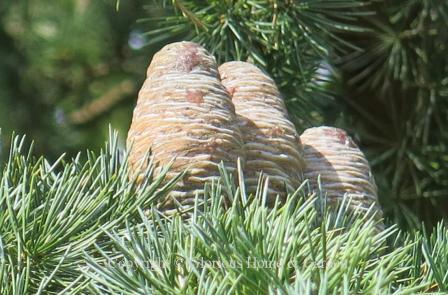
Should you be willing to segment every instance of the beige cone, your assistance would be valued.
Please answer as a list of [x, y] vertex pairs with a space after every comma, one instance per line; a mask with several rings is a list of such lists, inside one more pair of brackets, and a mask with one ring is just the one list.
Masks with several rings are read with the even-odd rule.
[[239, 126], [243, 136], [246, 155], [246, 160], [244, 171], [247, 192], [256, 192], [260, 172], [269, 177], [270, 201], [272, 202], [278, 193], [284, 201], [287, 191], [292, 192], [299, 187], [304, 166], [302, 146], [298, 144], [299, 138], [293, 123], [289, 120], [287, 111], [283, 100], [273, 80], [254, 65], [244, 62], [228, 62], [219, 67], [222, 82], [231, 95], [236, 110]]
[[[131, 149], [129, 159], [131, 172], [135, 175], [142, 172], [137, 170], [146, 154], [150, 148], [158, 166], [167, 165], [175, 156], [176, 158], [168, 176], [170, 178], [188, 168], [186, 177], [178, 184], [173, 194], [186, 207], [193, 205], [195, 194], [203, 191], [204, 183], [219, 176], [218, 165], [222, 161], [229, 170], [235, 169], [238, 157], [244, 157], [243, 150], [242, 136], [236, 123], [235, 110], [228, 93], [220, 82], [215, 59], [203, 47], [191, 42], [178, 42], [166, 46], [155, 54], [147, 72], [147, 77], [139, 93], [137, 104], [135, 108], [132, 122], [128, 135], [128, 145]], [[164, 208], [172, 208], [173, 204], [168, 201]]]
[[381, 217], [382, 213], [378, 203], [377, 188], [368, 162], [363, 153], [343, 129], [323, 126], [307, 129], [300, 137], [304, 147], [305, 159], [307, 166], [304, 174], [305, 178], [310, 180], [313, 189], [317, 190], [318, 186], [317, 179], [320, 174], [320, 183], [330, 205], [334, 204], [342, 200], [346, 193], [351, 199], [351, 207], [358, 208], [362, 210], [368, 210], [373, 204], [377, 217]]

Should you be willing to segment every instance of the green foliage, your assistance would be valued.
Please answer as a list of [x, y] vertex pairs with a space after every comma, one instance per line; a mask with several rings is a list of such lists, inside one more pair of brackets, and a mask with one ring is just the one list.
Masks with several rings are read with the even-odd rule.
[[[119, 227], [124, 227], [125, 223], [134, 220], [137, 215], [137, 208], [147, 206], [159, 198], [165, 196], [172, 183], [161, 186], [164, 174], [160, 175], [149, 184], [138, 187], [128, 178], [126, 165], [121, 165], [121, 156], [117, 148], [117, 139], [116, 135], [97, 157], [91, 152], [87, 152], [87, 160], [83, 163], [80, 155], [66, 163], [62, 157], [56, 162], [51, 164], [44, 158], [34, 158], [31, 151], [24, 151], [24, 138], [14, 137], [9, 159], [1, 171], [0, 207], [0, 294], [23, 294], [61, 291], [65, 288], [80, 288], [84, 284], [80, 269], [85, 263], [83, 258], [85, 253], [96, 253], [92, 244], [96, 241], [106, 243], [104, 231]], [[153, 166], [151, 165], [146, 174], [150, 181], [153, 177]]]
[[[146, 173], [147, 181], [140, 186], [129, 180], [127, 172], [126, 155], [118, 151], [116, 133], [99, 156], [89, 152], [83, 161], [81, 155], [69, 160], [60, 159], [52, 164], [44, 158], [35, 158], [25, 147], [24, 138], [14, 137], [9, 159], [0, 169], [0, 294], [7, 294], [168, 294], [258, 294], [270, 293], [313, 294], [409, 294], [447, 291], [448, 228], [440, 223], [433, 233], [419, 232], [405, 233], [393, 226], [383, 230], [378, 230], [378, 222], [365, 214], [348, 211], [348, 199], [335, 211], [326, 211], [317, 195], [308, 191], [306, 182], [290, 197], [285, 205], [269, 209], [264, 206], [267, 183], [261, 182], [256, 197], [246, 195], [243, 187], [226, 184], [230, 176], [223, 170], [223, 182], [210, 183], [205, 186], [205, 200], [200, 211], [198, 201], [188, 217], [177, 215], [165, 216], [154, 206], [160, 198], [166, 197], [175, 180], [169, 183], [163, 182], [163, 175], [153, 178], [154, 166], [150, 163]], [[231, 204], [226, 211], [222, 205], [224, 196], [230, 198]], [[239, 179], [242, 184], [243, 176], [239, 170]]]
[[[448, 199], [448, 171], [448, 134], [445, 127], [448, 123], [448, 98], [447, 94], [448, 68], [446, 54], [448, 15], [448, 4], [444, 1], [390, 1], [375, 5], [376, 15], [364, 21], [371, 33], [352, 39], [357, 46], [363, 48], [363, 52], [352, 52], [339, 61], [338, 65], [341, 69], [345, 88], [342, 92], [351, 112], [349, 123], [359, 135], [370, 154], [380, 187], [384, 203], [399, 216], [405, 205], [426, 221], [431, 222], [448, 213], [444, 208]], [[412, 216], [407, 214], [408, 219]]]

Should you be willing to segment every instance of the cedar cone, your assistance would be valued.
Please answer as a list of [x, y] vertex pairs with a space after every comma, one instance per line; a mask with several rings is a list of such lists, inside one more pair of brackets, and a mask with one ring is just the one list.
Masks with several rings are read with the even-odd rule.
[[[131, 174], [138, 175], [142, 171], [137, 171], [150, 148], [157, 166], [166, 165], [175, 157], [173, 165], [167, 176], [168, 180], [187, 169], [186, 177], [179, 182], [172, 193], [180, 202], [183, 206], [190, 207], [194, 202], [195, 193], [203, 191], [204, 182], [219, 177], [218, 165], [222, 161], [228, 170], [235, 170], [238, 156], [244, 158], [242, 136], [236, 122], [235, 110], [228, 93], [220, 81], [215, 58], [199, 45], [191, 42], [178, 42], [166, 46], [155, 54], [147, 71], [147, 77], [139, 93], [127, 141], [130, 152], [129, 159]], [[166, 209], [170, 209], [174, 206], [171, 198], [162, 206]]]
[[256, 191], [260, 173], [269, 177], [269, 192], [271, 205], [277, 193], [284, 202], [287, 192], [293, 192], [299, 187], [302, 177], [302, 169], [304, 168], [303, 153], [299, 138], [293, 123], [289, 120], [287, 111], [283, 100], [274, 81], [257, 67], [247, 62], [228, 62], [219, 67], [222, 82], [229, 92], [236, 109], [238, 123], [243, 136], [246, 158], [244, 170], [247, 190], [252, 193]]
[[365, 210], [374, 205], [374, 211], [379, 219], [383, 215], [378, 203], [377, 189], [369, 164], [363, 153], [348, 135], [345, 131], [337, 128], [323, 126], [307, 129], [301, 136], [307, 167], [304, 174], [305, 178], [309, 179], [312, 187], [316, 191], [318, 188], [317, 178], [320, 174], [321, 185], [330, 206], [342, 200], [346, 193], [351, 198], [350, 207]]

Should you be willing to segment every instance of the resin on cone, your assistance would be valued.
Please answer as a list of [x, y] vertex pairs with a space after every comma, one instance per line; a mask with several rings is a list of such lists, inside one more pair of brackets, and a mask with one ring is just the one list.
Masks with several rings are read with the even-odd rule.
[[377, 217], [381, 217], [382, 213], [378, 203], [377, 188], [368, 162], [363, 153], [348, 135], [345, 131], [337, 128], [323, 126], [308, 129], [301, 135], [301, 139], [304, 149], [305, 160], [307, 165], [304, 175], [306, 179], [309, 179], [314, 190], [318, 190], [318, 177], [320, 174], [320, 183], [324, 194], [326, 194], [327, 202], [331, 205], [341, 201], [346, 193], [351, 199], [351, 207], [359, 208], [362, 210], [368, 210], [373, 204]]
[[295, 127], [289, 119], [285, 104], [274, 81], [259, 68], [247, 62], [228, 62], [219, 67], [222, 82], [231, 95], [236, 110], [239, 127], [243, 135], [246, 158], [244, 170], [247, 191], [252, 193], [256, 191], [260, 173], [269, 177], [269, 200], [271, 204], [277, 194], [284, 200], [287, 192], [292, 192], [298, 188], [302, 175], [302, 169], [304, 168], [303, 153]]
[[[228, 92], [221, 84], [215, 59], [203, 47], [191, 42], [178, 42], [166, 46], [155, 54], [147, 71], [147, 77], [139, 93], [137, 104], [135, 108], [127, 142], [130, 149], [129, 161], [132, 174], [141, 176], [142, 162], [150, 149], [159, 168], [175, 159], [168, 175], [168, 180], [184, 170], [188, 172], [172, 194], [183, 206], [190, 207], [194, 202], [195, 194], [202, 192], [205, 182], [217, 178], [219, 174], [218, 165], [222, 161], [229, 170], [236, 169], [237, 157], [244, 158], [242, 136], [236, 122], [235, 110]], [[168, 209], [173, 208], [172, 197], [163, 206]]]

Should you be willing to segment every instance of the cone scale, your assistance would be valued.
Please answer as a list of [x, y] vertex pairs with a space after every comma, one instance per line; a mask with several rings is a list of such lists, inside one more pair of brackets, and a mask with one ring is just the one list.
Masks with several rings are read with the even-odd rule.
[[247, 191], [255, 193], [261, 172], [269, 178], [269, 200], [271, 204], [278, 194], [284, 201], [287, 192], [293, 192], [300, 184], [304, 162], [298, 135], [293, 124], [290, 120], [283, 100], [274, 81], [256, 66], [245, 62], [228, 62], [219, 67], [222, 82], [229, 92], [236, 109], [238, 124], [243, 136], [246, 157], [244, 172]]
[[[147, 77], [139, 93], [137, 104], [134, 111], [132, 122], [128, 135], [128, 145], [130, 149], [129, 161], [131, 170], [135, 176], [142, 172], [137, 170], [150, 148], [158, 167], [165, 165], [175, 158], [174, 162], [168, 175], [168, 180], [186, 169], [187, 174], [177, 185], [172, 194], [183, 206], [191, 206], [194, 202], [195, 194], [202, 192], [205, 182], [219, 177], [218, 165], [222, 161], [228, 170], [235, 170], [238, 157], [244, 158], [242, 136], [236, 123], [235, 111], [229, 94], [220, 82], [215, 59], [203, 48], [195, 43], [187, 42], [178, 42], [166, 46], [155, 54], [147, 72]], [[168, 200], [164, 207], [173, 208], [173, 203]]]
[[373, 205], [373, 212], [376, 212], [377, 217], [381, 217], [381, 210], [378, 203], [377, 188], [368, 162], [363, 153], [343, 129], [323, 126], [307, 129], [301, 136], [302, 143], [304, 147], [304, 154], [307, 167], [304, 174], [305, 178], [310, 180], [313, 189], [317, 190], [319, 186], [318, 181], [320, 175], [320, 185], [326, 196], [326, 200], [330, 206], [335, 204], [343, 199], [346, 194], [351, 200], [350, 207], [366, 211]]

